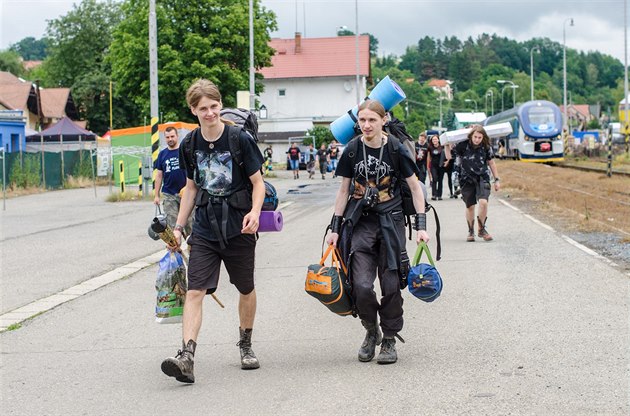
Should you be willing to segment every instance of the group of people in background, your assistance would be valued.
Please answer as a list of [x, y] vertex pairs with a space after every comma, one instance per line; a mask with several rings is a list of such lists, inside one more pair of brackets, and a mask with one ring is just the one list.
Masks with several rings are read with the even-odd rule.
[[[325, 180], [327, 171], [330, 171], [334, 178], [339, 156], [339, 144], [334, 138], [328, 146], [323, 143], [316, 152], [313, 144], [309, 144], [308, 148], [304, 152], [304, 160], [309, 177], [309, 179], [314, 179], [316, 168], [318, 165], [322, 180]], [[294, 179], [299, 179], [300, 162], [302, 152], [295, 141], [289, 148], [286, 153], [289, 166], [293, 173]]]
[[[468, 226], [467, 241], [471, 242], [475, 241], [475, 205], [479, 205], [476, 217], [478, 236], [485, 241], [492, 241], [492, 237], [488, 232], [485, 225], [487, 220], [488, 203], [493, 181], [496, 192], [500, 189], [498, 173], [494, 158], [494, 153], [490, 143], [490, 139], [482, 126], [472, 125], [467, 140], [462, 141], [453, 146], [449, 145], [442, 146], [438, 135], [432, 135], [428, 138], [425, 132], [421, 133], [415, 146], [416, 152], [416, 162], [419, 172], [418, 178], [423, 185], [429, 177], [431, 189], [431, 201], [442, 200], [444, 176], [447, 177], [450, 198], [457, 198], [460, 192], [466, 206], [466, 219]], [[456, 175], [458, 179], [460, 190], [455, 189], [453, 177]]]

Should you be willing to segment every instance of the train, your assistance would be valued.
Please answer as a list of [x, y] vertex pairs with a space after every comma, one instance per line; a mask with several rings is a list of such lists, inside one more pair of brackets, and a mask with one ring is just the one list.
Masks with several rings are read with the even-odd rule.
[[492, 144], [496, 155], [501, 158], [512, 158], [518, 160], [530, 162], [555, 162], [564, 160], [564, 145], [562, 135], [562, 115], [558, 106], [551, 102], [543, 100], [536, 100], [526, 102], [508, 110], [489, 117], [483, 121], [482, 125], [487, 126], [508, 121], [512, 127], [512, 133], [504, 137], [492, 138]]

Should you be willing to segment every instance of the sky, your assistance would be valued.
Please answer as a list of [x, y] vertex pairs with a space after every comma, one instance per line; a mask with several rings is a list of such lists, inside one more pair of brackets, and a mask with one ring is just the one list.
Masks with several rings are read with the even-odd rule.
[[[599, 51], [624, 61], [624, 0], [262, 0], [263, 6], [277, 14], [278, 30], [272, 33], [272, 37], [293, 38], [296, 29], [306, 37], [320, 37], [335, 36], [338, 29], [343, 26], [355, 32], [355, 11], [358, 4], [358, 19], [359, 33], [369, 32], [379, 40], [378, 55], [402, 55], [406, 48], [425, 36], [442, 39], [446, 36], [457, 36], [460, 40], [486, 33], [523, 41], [536, 37], [545, 37], [562, 44], [564, 27], [567, 47], [583, 51]], [[81, 0], [0, 0], [0, 51], [25, 37], [32, 36], [38, 39], [45, 34], [47, 21], [61, 17], [73, 8]], [[570, 26], [569, 18], [574, 18], [574, 26]]]

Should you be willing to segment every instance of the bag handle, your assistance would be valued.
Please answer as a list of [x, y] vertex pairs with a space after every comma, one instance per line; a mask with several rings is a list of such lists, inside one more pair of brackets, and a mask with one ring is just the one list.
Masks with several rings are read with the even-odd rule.
[[162, 213], [160, 205], [158, 205], [160, 204], [156, 205], [155, 214], [154, 216], [162, 215]]
[[428, 245], [423, 241], [421, 241], [418, 245], [412, 262], [412, 266], [415, 266], [419, 264], [421, 259], [422, 253], [425, 252], [430, 264], [435, 267], [435, 264], [429, 249]]
[[337, 247], [334, 247], [331, 243], [325, 252], [322, 257], [319, 264], [324, 267], [325, 261], [332, 251], [332, 266], [338, 269], [341, 267], [345, 274], [347, 274], [347, 269], [345, 265], [341, 259], [341, 256], [339, 252]]

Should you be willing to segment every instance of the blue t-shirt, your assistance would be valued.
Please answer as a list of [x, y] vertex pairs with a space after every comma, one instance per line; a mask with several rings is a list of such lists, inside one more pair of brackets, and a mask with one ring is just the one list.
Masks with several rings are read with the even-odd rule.
[[175, 149], [171, 150], [166, 148], [159, 152], [154, 168], [163, 172], [163, 179], [162, 192], [168, 194], [175, 195], [179, 193], [182, 188], [186, 185], [186, 171], [180, 167], [179, 158], [179, 149]]

